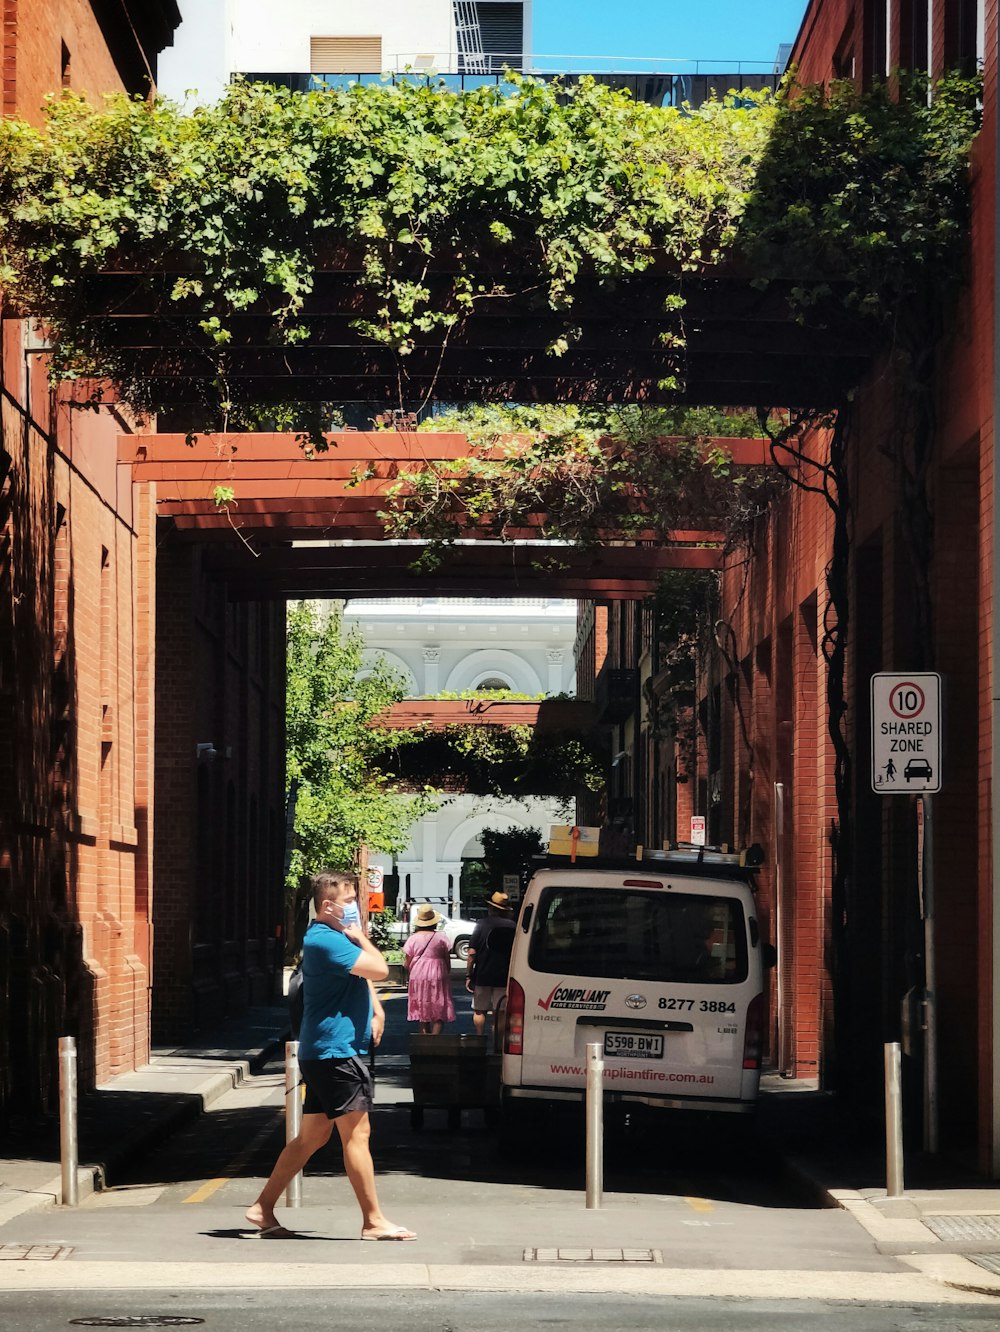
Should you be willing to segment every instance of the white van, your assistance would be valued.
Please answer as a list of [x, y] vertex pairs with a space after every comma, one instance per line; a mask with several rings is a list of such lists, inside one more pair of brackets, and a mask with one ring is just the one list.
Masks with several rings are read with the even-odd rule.
[[641, 860], [547, 858], [540, 862], [526, 890], [514, 935], [508, 985], [502, 1070], [502, 1096], [510, 1115], [537, 1102], [580, 1101], [584, 1093], [587, 1044], [598, 1042], [603, 1050], [605, 1099], [664, 1108], [749, 1113], [757, 1100], [764, 1015], [764, 970], [772, 950], [761, 942], [752, 886], [753, 871], [740, 855], [694, 849], [646, 853]]

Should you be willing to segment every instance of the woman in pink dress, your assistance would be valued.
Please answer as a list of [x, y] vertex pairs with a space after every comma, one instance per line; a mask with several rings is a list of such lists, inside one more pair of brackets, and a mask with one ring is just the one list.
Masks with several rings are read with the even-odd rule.
[[450, 981], [450, 949], [447, 939], [435, 931], [442, 918], [430, 904], [422, 904], [417, 908], [414, 919], [414, 933], [407, 939], [403, 950], [409, 978], [408, 997], [408, 1020], [418, 1022], [421, 1034], [440, 1035], [444, 1023], [456, 1020]]

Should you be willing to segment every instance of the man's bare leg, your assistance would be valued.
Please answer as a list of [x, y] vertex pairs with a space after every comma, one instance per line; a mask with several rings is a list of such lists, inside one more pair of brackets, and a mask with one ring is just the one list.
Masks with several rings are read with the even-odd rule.
[[291, 1180], [305, 1165], [315, 1152], [329, 1140], [333, 1129], [333, 1123], [324, 1113], [303, 1115], [299, 1134], [283, 1149], [263, 1189], [255, 1202], [245, 1212], [246, 1220], [262, 1231], [278, 1225], [273, 1208]]
[[481, 1036], [485, 1034], [486, 1014], [473, 1011], [473, 1021], [475, 1034]]
[[370, 1121], [367, 1111], [357, 1111], [338, 1117], [335, 1122], [341, 1141], [346, 1172], [362, 1213], [362, 1237], [415, 1238], [413, 1233], [395, 1225], [384, 1216], [378, 1202], [373, 1161], [370, 1150]]

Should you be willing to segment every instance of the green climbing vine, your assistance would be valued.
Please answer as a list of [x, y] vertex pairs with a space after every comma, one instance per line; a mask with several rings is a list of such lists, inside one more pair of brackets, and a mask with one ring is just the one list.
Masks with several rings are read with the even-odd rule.
[[[508, 86], [459, 94], [407, 81], [302, 94], [259, 84], [236, 84], [219, 103], [185, 114], [174, 104], [112, 97], [95, 109], [68, 92], [51, 100], [44, 132], [12, 119], [0, 123], [0, 281], [8, 297], [44, 319], [54, 332], [56, 373], [105, 375], [135, 410], [154, 411], [163, 374], [188, 362], [210, 377], [213, 399], [202, 406], [212, 418], [256, 409], [231, 371], [240, 351], [240, 318], [251, 313], [266, 319], [275, 346], [298, 347], [311, 338], [307, 307], [321, 270], [349, 266], [360, 275], [354, 330], [359, 340], [395, 351], [401, 376], [419, 337], [445, 339], [472, 310], [513, 292], [533, 294], [538, 307], [566, 317], [549, 350], [558, 357], [578, 338], [571, 311], [581, 288], [609, 283], [664, 262], [679, 273], [711, 266], [732, 246], [778, 107], [768, 96], [755, 97], [753, 113], [718, 101], [694, 112], [654, 108], [588, 81], [569, 89], [511, 74]], [[140, 289], [168, 325], [167, 355], [123, 353], [108, 306]], [[109, 297], [97, 276], [107, 269], [131, 276]], [[679, 295], [671, 340], [683, 344]]]
[[[563, 320], [549, 350], [558, 358], [581, 337], [572, 312], [581, 293], [605, 290], [653, 266], [666, 276], [663, 383], [683, 382], [685, 282], [734, 258], [760, 281], [794, 278], [793, 302], [805, 322], [847, 313], [855, 324], [891, 325], [900, 302], [921, 289], [929, 269], [953, 269], [965, 216], [967, 148], [976, 125], [976, 83], [953, 77], [939, 83], [928, 105], [926, 87], [906, 85], [897, 100], [880, 90], [862, 95], [846, 85], [717, 101], [695, 108], [655, 108], [586, 80], [570, 89], [511, 74], [509, 85], [458, 94], [420, 82], [357, 86], [304, 94], [258, 84], [236, 84], [219, 103], [186, 114], [170, 102], [112, 97], [95, 109], [70, 92], [52, 99], [43, 131], [13, 119], [0, 120], [0, 286], [8, 300], [42, 319], [52, 333], [56, 374], [108, 377], [122, 400], [141, 413], [159, 407], [166, 378], [187, 374], [210, 389], [197, 427], [275, 415], [302, 419], [303, 404], [261, 404], [250, 377], [238, 374], [247, 314], [264, 321], [274, 347], [301, 347], [313, 337], [309, 306], [322, 273], [358, 273], [352, 325], [357, 342], [395, 352], [401, 386], [418, 339], [442, 345], [469, 314], [512, 294], [531, 295], [539, 311]], [[139, 297], [161, 322], [154, 345], [141, 352], [124, 346], [121, 320]]]
[[[469, 444], [469, 454], [457, 460], [427, 460], [400, 473], [388, 488], [381, 516], [388, 535], [402, 537], [418, 534], [431, 545], [424, 562], [440, 557], [438, 546], [474, 533], [481, 539], [507, 539], [530, 531], [535, 538], [590, 546], [603, 539], [661, 539], [678, 526], [717, 528], [729, 534], [743, 530], [749, 518], [763, 509], [775, 493], [774, 477], [759, 469], [734, 466], [724, 437], [760, 436], [760, 426], [752, 413], [683, 408], [546, 406], [541, 408], [492, 404], [452, 410], [429, 419], [427, 429], [464, 432]], [[374, 472], [358, 469], [355, 483], [367, 481]], [[559, 568], [559, 550], [547, 557], [553, 569]]]
[[397, 752], [386, 752], [385, 761], [402, 781], [419, 787], [429, 785], [452, 791], [458, 790], [487, 795], [518, 798], [530, 796], [576, 796], [581, 790], [600, 791], [604, 785], [604, 745], [599, 737], [571, 731], [546, 731], [539, 735], [532, 726], [458, 723], [434, 730], [427, 726], [414, 728], [405, 734], [405, 746]]

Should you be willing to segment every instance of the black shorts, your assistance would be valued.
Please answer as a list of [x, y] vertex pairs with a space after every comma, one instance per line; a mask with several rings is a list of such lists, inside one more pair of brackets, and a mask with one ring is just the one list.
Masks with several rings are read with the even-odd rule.
[[300, 1070], [307, 1089], [303, 1109], [305, 1114], [325, 1113], [331, 1120], [353, 1112], [370, 1112], [373, 1107], [372, 1079], [368, 1068], [358, 1056], [341, 1059], [308, 1059], [300, 1061]]

